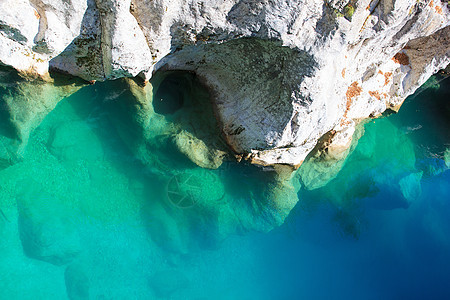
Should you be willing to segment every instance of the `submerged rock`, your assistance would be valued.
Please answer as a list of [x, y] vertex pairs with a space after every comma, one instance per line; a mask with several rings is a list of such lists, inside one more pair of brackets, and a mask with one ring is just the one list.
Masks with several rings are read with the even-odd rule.
[[65, 122], [56, 127], [51, 134], [50, 139], [48, 142], [48, 148], [50, 152], [62, 161], [71, 161], [81, 159], [91, 161], [95, 161], [103, 159], [103, 152], [101, 143], [96, 135], [86, 122], [80, 121], [75, 121], [73, 122]]
[[445, 160], [444, 160], [437, 158], [424, 158], [426, 159], [421, 159], [417, 161], [417, 168], [422, 171], [424, 176], [427, 177], [433, 177], [438, 175], [444, 172], [449, 168], [446, 164]]
[[250, 167], [251, 171], [242, 173], [242, 169], [237, 166], [231, 166], [223, 170], [189, 169], [181, 171], [168, 180], [166, 189], [162, 191], [163, 195], [151, 194], [143, 211], [144, 218], [152, 238], [156, 243], [168, 251], [176, 253], [184, 253], [201, 249], [214, 249], [220, 245], [223, 240], [232, 234], [243, 233], [256, 230], [266, 232], [282, 224], [298, 200], [297, 193], [299, 189], [298, 178], [294, 176], [291, 168], [281, 166], [279, 170], [270, 169], [264, 172]]
[[205, 168], [217, 169], [223, 162], [224, 157], [227, 153], [225, 151], [217, 149], [211, 149], [207, 144], [190, 133], [184, 130], [181, 131], [181, 132], [174, 135], [174, 139], [176, 147], [194, 163], [199, 166]]
[[149, 280], [150, 285], [158, 298], [171, 298], [171, 295], [177, 292], [179, 292], [189, 287], [190, 281], [188, 277], [182, 272], [175, 269], [167, 270], [156, 272]]
[[422, 192], [420, 183], [422, 178], [423, 172], [416, 172], [418, 173], [413, 173], [407, 176], [406, 176], [399, 181], [400, 189], [405, 199], [407, 199], [409, 203], [412, 203], [420, 197]]
[[76, 264], [72, 264], [67, 267], [64, 274], [65, 281], [66, 287], [67, 295], [70, 300], [83, 300], [90, 299], [89, 283], [89, 279], [87, 275], [85, 270], [80, 266]]
[[[230, 152], [220, 136], [220, 130], [216, 121], [211, 103], [210, 95], [193, 74], [184, 72], [164, 72], [156, 75], [151, 84], [144, 85], [137, 80], [123, 80], [120, 84], [122, 90], [119, 97], [107, 107], [113, 118], [113, 122], [119, 134], [132, 152], [147, 165], [154, 167], [165, 176], [169, 178], [173, 175], [173, 169], [179, 168], [183, 165], [193, 167], [185, 163], [189, 160], [202, 168], [216, 169], [221, 165]], [[161, 97], [168, 97], [164, 101], [171, 102], [171, 93], [175, 93], [182, 98], [181, 105], [169, 113], [159, 109], [155, 102], [161, 101]], [[179, 82], [178, 84], [164, 85], [167, 80]], [[185, 159], [173, 160], [174, 156], [181, 156]], [[154, 95], [153, 88], [159, 91]]]
[[[338, 176], [327, 183], [327, 185], [318, 191], [320, 198], [329, 200], [337, 206], [343, 206], [357, 199], [370, 198], [372, 202], [368, 206], [384, 209], [390, 209], [400, 207], [408, 207], [411, 201], [420, 194], [420, 181], [422, 174], [416, 168], [416, 158], [414, 148], [410, 139], [397, 128], [387, 119], [380, 119], [365, 125], [365, 134], [359, 139], [356, 147], [345, 161]], [[391, 202], [395, 199], [396, 203]]]
[[225, 194], [225, 190], [223, 185], [218, 176], [209, 171], [201, 169], [191, 169], [178, 174], [171, 178], [168, 183], [167, 192], [168, 201], [173, 205], [179, 208], [190, 207], [196, 205], [204, 207], [213, 207], [217, 204], [216, 202], [224, 198]]
[[450, 148], [447, 148], [444, 154], [444, 160], [447, 167], [448, 168], [450, 168]]
[[20, 147], [20, 142], [14, 139], [9, 138], [4, 136], [0, 136], [0, 170], [4, 169], [12, 165], [16, 162], [17, 162], [18, 158], [19, 155], [18, 150]]
[[189, 234], [185, 233], [191, 229], [183, 226], [184, 220], [177, 219], [176, 215], [167, 210], [158, 203], [151, 203], [151, 206], [144, 211], [145, 220], [148, 224], [148, 230], [153, 241], [161, 248], [168, 252], [175, 253], [181, 253], [185, 254], [189, 252]]
[[46, 193], [35, 186], [39, 183], [29, 180], [23, 188], [29, 190], [20, 194], [17, 202], [19, 213], [19, 230], [23, 248], [25, 254], [31, 258], [37, 259], [51, 263], [55, 265], [63, 265], [71, 262], [81, 252], [80, 240], [73, 221], [74, 216], [69, 206], [65, 205], [61, 199], [57, 199], [53, 196]]
[[303, 184], [306, 189], [316, 189], [324, 186], [329, 182], [336, 177], [345, 164], [345, 159], [355, 148], [360, 137], [363, 135], [364, 129], [362, 124], [355, 129], [354, 129], [353, 125], [337, 132], [333, 131], [323, 136], [319, 141], [315, 148], [300, 167], [299, 171], [299, 175]]
[[14, 71], [8, 68], [0, 67], [0, 168], [13, 164], [21, 159], [31, 133], [38, 126], [48, 113], [53, 110], [60, 100], [70, 95], [82, 87], [84, 85], [76, 79], [59, 75], [54, 77], [50, 82], [35, 80], [29, 81], [21, 77]]

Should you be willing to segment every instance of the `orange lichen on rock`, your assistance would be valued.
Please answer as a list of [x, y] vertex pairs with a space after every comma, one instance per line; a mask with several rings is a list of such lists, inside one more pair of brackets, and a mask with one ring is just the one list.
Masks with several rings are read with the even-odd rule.
[[370, 96], [374, 97], [379, 100], [381, 99], [381, 97], [378, 91], [369, 91], [368, 94], [369, 92]]
[[434, 2], [435, 1], [431, 0], [428, 5], [428, 6], [432, 8], [434, 7], [434, 8], [437, 13], [442, 15], [442, 7], [438, 6], [439, 5], [434, 6]]
[[351, 124], [351, 121], [347, 119], [345, 119], [346, 117], [346, 113], [348, 112], [346, 112], [343, 119], [340, 121], [340, 125], [342, 126], [346, 126]]
[[38, 20], [39, 18], [40, 20], [40, 15], [39, 14], [35, 9], [34, 14]]
[[347, 103], [352, 100], [352, 98], [353, 98], [360, 95], [362, 91], [362, 89], [359, 85], [358, 82], [354, 81], [349, 87], [346, 93], [347, 101]]
[[345, 69], [346, 71], [345, 67], [344, 70], [343, 68], [341, 73], [343, 78], [345, 78]]
[[384, 85], [386, 86], [389, 82], [392, 76], [392, 73], [391, 72], [387, 72], [384, 74], [385, 80], [385, 81]]
[[392, 59], [394, 62], [403, 65], [408, 65], [410, 64], [408, 56], [404, 53], [402, 52], [400, 52], [396, 54]]
[[362, 90], [362, 88], [357, 84], [359, 83], [355, 81], [349, 86], [347, 91], [346, 94], [347, 101], [346, 104], [346, 110], [344, 114], [344, 117], [346, 117], [347, 113], [350, 108], [352, 101], [353, 98], [358, 96], [361, 94]]
[[435, 9], [437, 13], [442, 15], [442, 8], [440, 6], [436, 5], [435, 8]]
[[383, 74], [383, 73], [380, 69], [378, 72], [378, 74], [384, 75]]

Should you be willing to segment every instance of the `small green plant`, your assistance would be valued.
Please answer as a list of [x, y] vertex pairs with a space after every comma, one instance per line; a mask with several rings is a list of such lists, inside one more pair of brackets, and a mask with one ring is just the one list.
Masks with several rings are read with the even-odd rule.
[[334, 12], [335, 16], [339, 18], [340, 17], [344, 17], [344, 13], [343, 15], [339, 10], [335, 9], [334, 8]]
[[352, 4], [348, 4], [344, 7], [344, 11], [343, 13], [345, 18], [349, 21], [351, 21], [352, 17], [354, 13], [355, 9]]

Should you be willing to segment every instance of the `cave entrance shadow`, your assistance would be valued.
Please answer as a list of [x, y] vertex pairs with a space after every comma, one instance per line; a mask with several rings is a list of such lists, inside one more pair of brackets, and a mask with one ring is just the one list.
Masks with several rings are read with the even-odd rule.
[[[167, 122], [174, 126], [173, 138], [172, 139], [182, 153], [186, 153], [195, 150], [202, 152], [206, 156], [213, 157], [217, 150], [230, 154], [228, 146], [223, 138], [220, 124], [218, 121], [214, 106], [211, 100], [211, 94], [209, 89], [202, 83], [200, 79], [195, 73], [186, 71], [158, 71], [153, 76], [151, 82], [154, 91], [152, 101], [152, 105], [155, 113], [164, 116]], [[204, 167], [200, 163], [199, 166]]]
[[159, 114], [167, 115], [171, 115], [183, 107], [186, 98], [190, 96], [193, 86], [195, 78], [195, 75], [189, 73], [177, 72], [173, 72], [166, 75], [159, 83], [156, 91], [153, 96], [153, 107], [155, 112]]

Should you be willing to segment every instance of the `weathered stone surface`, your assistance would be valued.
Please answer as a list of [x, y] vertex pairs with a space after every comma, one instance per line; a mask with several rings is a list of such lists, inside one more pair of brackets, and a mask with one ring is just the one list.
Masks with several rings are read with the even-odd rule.
[[66, 2], [52, 0], [14, 1], [2, 1], [0, 13], [0, 62], [27, 74], [44, 76], [50, 67], [76, 75], [88, 80], [106, 79], [139, 75], [148, 80], [157, 69], [195, 71], [212, 90], [218, 117], [228, 145], [239, 154], [243, 154], [254, 163], [265, 165], [283, 163], [298, 166], [315, 146], [319, 138], [331, 130], [338, 132], [363, 119], [381, 114], [387, 108], [398, 109], [405, 98], [414, 92], [432, 74], [450, 62], [449, 32], [450, 16], [448, 4], [439, 1], [391, 0], [370, 0], [352, 1], [352, 8], [347, 1], [303, 1], [299, 0], [251, 1], [219, 0], [199, 1], [146, 0], [106, 1], [82, 0]]

